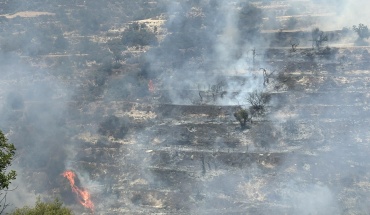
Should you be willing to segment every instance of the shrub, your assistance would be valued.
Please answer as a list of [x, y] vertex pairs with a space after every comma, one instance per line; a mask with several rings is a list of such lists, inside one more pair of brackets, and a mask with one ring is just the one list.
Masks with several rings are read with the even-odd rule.
[[63, 206], [63, 202], [62, 204], [59, 199], [55, 199], [53, 202], [49, 202], [45, 203], [46, 202], [41, 202], [40, 198], [38, 198], [34, 207], [33, 208], [26, 206], [22, 208], [17, 209], [8, 215], [58, 215], [73, 215], [72, 211], [69, 209]]
[[249, 109], [252, 117], [255, 116], [259, 116], [264, 114], [266, 110], [266, 106], [268, 102], [269, 102], [271, 97], [268, 93], [262, 92], [256, 90], [249, 94], [249, 95], [247, 99], [248, 103], [251, 105]]
[[238, 120], [242, 128], [245, 128], [247, 120], [248, 120], [248, 114], [247, 110], [246, 110], [242, 108], [241, 108], [236, 112], [234, 113], [234, 117]]

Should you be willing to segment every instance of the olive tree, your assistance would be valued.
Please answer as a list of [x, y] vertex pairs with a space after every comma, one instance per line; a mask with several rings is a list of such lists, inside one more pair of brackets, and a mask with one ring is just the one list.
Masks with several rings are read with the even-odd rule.
[[358, 35], [359, 39], [363, 40], [364, 39], [368, 39], [370, 37], [370, 33], [368, 27], [365, 25], [360, 23], [358, 26], [354, 25], [353, 28], [353, 29]]
[[367, 26], [363, 24], [359, 24], [358, 26], [354, 25], [353, 27], [353, 31], [355, 31], [357, 33], [358, 37], [356, 41], [355, 42], [356, 45], [368, 45], [368, 42], [364, 41], [370, 37], [370, 33], [368, 28]]
[[239, 110], [234, 113], [234, 117], [235, 117], [238, 122], [239, 120], [239, 122], [241, 126], [241, 128], [245, 128], [246, 127], [246, 123], [248, 119], [248, 111], [246, 109], [240, 108]]
[[8, 190], [11, 183], [16, 177], [16, 172], [13, 170], [8, 171], [8, 167], [12, 164], [11, 163], [14, 157], [16, 148], [13, 144], [8, 142], [8, 140], [5, 136], [1, 130], [0, 133], [0, 190], [1, 188], [0, 195], [0, 213], [2, 213], [8, 205], [6, 201], [6, 195]]

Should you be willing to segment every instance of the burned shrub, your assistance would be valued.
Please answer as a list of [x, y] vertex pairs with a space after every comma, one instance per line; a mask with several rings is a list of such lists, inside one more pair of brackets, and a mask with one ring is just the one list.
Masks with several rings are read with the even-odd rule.
[[302, 52], [304, 59], [311, 62], [314, 62], [315, 58], [315, 53], [312, 51], [309, 50]]
[[203, 103], [216, 102], [218, 98], [222, 99], [227, 94], [226, 87], [226, 83], [222, 81], [219, 82], [213, 85], [208, 85], [207, 87], [203, 87], [200, 85], [198, 85], [198, 94], [200, 103]]
[[109, 117], [104, 120], [104, 121], [100, 123], [98, 131], [101, 134], [107, 136], [112, 136], [115, 138], [122, 138], [126, 135], [129, 130], [129, 124], [128, 119], [121, 119], [115, 116], [109, 116]]
[[321, 49], [316, 52], [317, 55], [329, 60], [329, 59], [333, 59], [337, 53], [338, 51], [339, 50], [335, 48], [331, 48], [327, 46], [325, 48]]
[[251, 105], [249, 109], [250, 112], [252, 117], [260, 116], [264, 114], [266, 110], [266, 106], [269, 101], [270, 101], [271, 97], [268, 93], [262, 92], [256, 90], [251, 93], [249, 93], [249, 95], [247, 99], [248, 103]]

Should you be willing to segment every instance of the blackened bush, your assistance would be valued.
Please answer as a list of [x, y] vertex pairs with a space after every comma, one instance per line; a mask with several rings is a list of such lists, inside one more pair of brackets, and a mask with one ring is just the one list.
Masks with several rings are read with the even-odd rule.
[[260, 92], [256, 90], [249, 94], [249, 96], [247, 99], [248, 103], [251, 105], [249, 109], [250, 112], [252, 116], [259, 116], [264, 114], [266, 110], [266, 106], [269, 102], [271, 98], [271, 95], [267, 93], [263, 92]]
[[115, 138], [122, 138], [126, 135], [129, 130], [129, 124], [127, 119], [121, 119], [115, 116], [109, 116], [109, 117], [104, 120], [104, 121], [100, 123], [98, 131], [101, 134], [107, 136], [112, 136]]
[[140, 27], [137, 23], [135, 25], [135, 23], [131, 25], [130, 24], [129, 28], [124, 31], [122, 37], [122, 43], [127, 46], [139, 46], [156, 45], [157, 43], [157, 39], [155, 34], [147, 29], [145, 26]]

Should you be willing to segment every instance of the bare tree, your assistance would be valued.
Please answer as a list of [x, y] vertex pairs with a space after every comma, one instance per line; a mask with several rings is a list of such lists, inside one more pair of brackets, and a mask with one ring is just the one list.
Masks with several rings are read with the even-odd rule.
[[0, 196], [2, 196], [0, 200], [0, 214], [4, 214], [3, 213], [5, 210], [9, 205], [7, 202], [6, 196], [7, 198], [7, 192], [5, 191], [4, 193], [0, 193]]
[[291, 50], [292, 52], [296, 52], [297, 48], [300, 43], [298, 39], [294, 38], [291, 40], [290, 39]]
[[211, 101], [215, 102], [217, 99], [218, 98], [223, 98], [224, 96], [227, 92], [225, 89], [225, 85], [226, 85], [224, 81], [221, 81], [213, 85], [208, 84], [208, 88], [204, 89], [202, 89], [201, 85], [198, 84], [198, 94], [200, 98], [200, 102], [202, 103], [213, 102]]
[[312, 39], [313, 45], [312, 43], [313, 48], [315, 48], [320, 49], [318, 48], [322, 47], [323, 42], [329, 41], [328, 40], [328, 36], [322, 31], [318, 28], [316, 28], [312, 30]]
[[7, 201], [7, 196], [8, 192], [13, 191], [18, 188], [16, 186], [15, 188], [10, 190], [8, 189], [1, 190], [3, 191], [0, 194], [0, 214], [4, 214], [3, 213], [8, 206], [10, 205]]
[[203, 97], [201, 93], [201, 88], [199, 84], [198, 84], [197, 88], [198, 86], [198, 94], [200, 98], [201, 103], [203, 101]]
[[218, 96], [222, 98], [223, 98], [223, 97], [226, 93], [226, 91], [224, 89], [225, 83], [222, 81], [220, 81], [220, 82], [216, 84], [211, 86], [209, 91], [211, 92], [212, 96], [214, 101], [216, 101], [216, 100]]
[[263, 71], [264, 84], [263, 82], [264, 87], [265, 86], [269, 84], [271, 82], [269, 81], [272, 75], [275, 71], [273, 71], [269, 74], [268, 74], [266, 69], [262, 68], [259, 69]]

